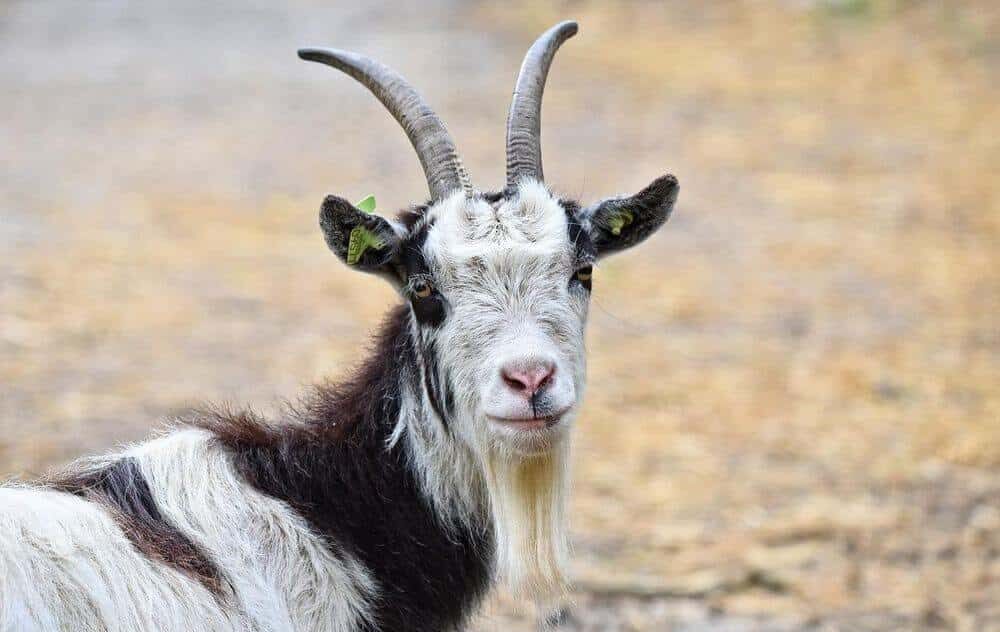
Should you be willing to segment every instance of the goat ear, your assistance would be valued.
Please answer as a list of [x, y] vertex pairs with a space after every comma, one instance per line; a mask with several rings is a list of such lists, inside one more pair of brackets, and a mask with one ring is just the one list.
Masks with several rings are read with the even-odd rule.
[[670, 215], [677, 197], [679, 189], [677, 179], [671, 175], [663, 175], [635, 195], [626, 197], [608, 198], [588, 207], [581, 212], [584, 226], [588, 228], [591, 239], [597, 250], [598, 256], [602, 256], [626, 249], [643, 241], [658, 229]]
[[369, 272], [394, 275], [393, 265], [396, 260], [401, 239], [388, 221], [357, 207], [346, 200], [329, 194], [324, 200], [320, 211], [319, 222], [328, 246], [336, 255], [350, 267]]

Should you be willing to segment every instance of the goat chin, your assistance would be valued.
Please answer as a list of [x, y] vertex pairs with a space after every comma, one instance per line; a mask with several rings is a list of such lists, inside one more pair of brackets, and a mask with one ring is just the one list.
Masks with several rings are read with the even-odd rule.
[[569, 475], [569, 441], [560, 441], [546, 452], [527, 456], [494, 449], [486, 452], [483, 467], [495, 534], [495, 570], [497, 579], [517, 597], [531, 600], [542, 607], [565, 595], [567, 588], [566, 569], [568, 554], [565, 506]]

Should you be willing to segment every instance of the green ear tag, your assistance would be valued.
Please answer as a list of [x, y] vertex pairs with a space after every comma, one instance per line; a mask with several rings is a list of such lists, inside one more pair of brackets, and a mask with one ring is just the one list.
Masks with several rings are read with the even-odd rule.
[[608, 221], [608, 226], [612, 234], [616, 235], [620, 235], [623, 227], [632, 223], [634, 219], [632, 212], [627, 210], [623, 210]]
[[364, 252], [369, 248], [379, 249], [383, 247], [383, 242], [375, 233], [362, 226], [356, 226], [350, 233], [346, 259], [347, 265], [353, 265], [357, 264]]
[[376, 203], [374, 195], [369, 195], [363, 199], [356, 204], [356, 207], [366, 213], [373, 213], [376, 207]]
[[[357, 264], [364, 252], [369, 248], [380, 249], [383, 245], [382, 240], [373, 232], [362, 226], [356, 226], [350, 233], [346, 260], [348, 265], [353, 265]], [[369, 195], [356, 204], [357, 208], [366, 213], [373, 213], [376, 207], [376, 202], [373, 195]]]

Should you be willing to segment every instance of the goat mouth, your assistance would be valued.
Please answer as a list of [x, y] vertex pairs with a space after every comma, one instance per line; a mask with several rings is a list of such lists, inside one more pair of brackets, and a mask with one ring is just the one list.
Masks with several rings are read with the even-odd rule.
[[492, 421], [499, 424], [519, 431], [536, 430], [540, 430], [553, 427], [559, 423], [566, 411], [565, 410], [554, 414], [532, 417], [508, 418], [504, 417], [488, 416]]

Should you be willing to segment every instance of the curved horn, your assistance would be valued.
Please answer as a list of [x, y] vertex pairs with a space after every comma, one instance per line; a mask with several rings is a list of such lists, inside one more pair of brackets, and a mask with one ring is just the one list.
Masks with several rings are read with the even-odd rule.
[[551, 28], [539, 37], [526, 54], [517, 79], [507, 120], [507, 188], [515, 186], [519, 180], [525, 177], [532, 177], [540, 181], [544, 180], [542, 165], [540, 136], [541, 128], [541, 103], [547, 75], [554, 55], [563, 42], [577, 33], [578, 27], [576, 22], [564, 21]]
[[417, 154], [423, 168], [432, 200], [439, 200], [457, 189], [463, 189], [467, 195], [471, 195], [472, 189], [468, 176], [458, 155], [455, 144], [443, 123], [411, 85], [397, 73], [377, 61], [355, 53], [334, 49], [299, 49], [298, 54], [301, 59], [327, 64], [347, 74], [368, 88], [390, 112], [403, 128]]

